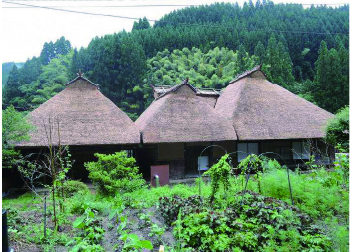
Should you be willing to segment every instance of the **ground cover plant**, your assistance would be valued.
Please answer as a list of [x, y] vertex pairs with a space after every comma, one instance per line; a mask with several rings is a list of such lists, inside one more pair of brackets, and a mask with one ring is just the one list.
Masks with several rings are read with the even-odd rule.
[[[306, 174], [290, 171], [290, 178], [295, 206], [291, 204], [286, 169], [274, 161], [259, 157], [266, 166], [260, 174], [251, 176], [246, 188], [246, 174], [225, 173], [225, 156], [211, 172], [217, 171], [226, 178], [218, 181], [218, 186], [213, 187], [212, 182], [198, 179], [194, 183], [151, 188], [141, 185], [128, 192], [119, 192], [113, 195], [106, 195], [97, 190], [90, 191], [79, 182], [64, 182], [67, 186], [65, 192], [70, 196], [64, 200], [65, 211], [57, 215], [60, 227], [57, 231], [54, 227], [52, 202], [47, 200], [47, 235], [43, 235], [43, 203], [41, 199], [30, 193], [14, 198], [3, 200], [3, 208], [8, 209], [8, 220], [10, 244], [17, 251], [158, 251], [162, 244], [167, 251], [349, 251], [349, 195], [348, 178], [342, 175], [348, 171], [348, 162], [340, 160], [334, 170], [319, 169]], [[224, 187], [222, 182], [230, 184]]]

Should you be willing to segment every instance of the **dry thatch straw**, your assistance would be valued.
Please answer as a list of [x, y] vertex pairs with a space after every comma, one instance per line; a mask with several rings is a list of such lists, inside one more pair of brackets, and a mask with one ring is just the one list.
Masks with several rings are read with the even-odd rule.
[[213, 107], [207, 101], [208, 98], [197, 95], [196, 90], [193, 86], [184, 82], [183, 84], [177, 85], [167, 92], [158, 97], [135, 122], [141, 131], [143, 143], [190, 142], [220, 141], [227, 140], [237, 140], [235, 131], [231, 124], [223, 117], [215, 111]]
[[28, 120], [36, 127], [35, 131], [31, 132], [31, 140], [21, 143], [17, 146], [30, 147], [37, 146], [43, 147], [48, 145], [45, 129], [49, 126], [49, 118], [53, 123], [52, 128], [57, 131], [53, 134], [53, 144], [58, 145], [57, 128], [58, 121], [62, 145], [70, 145], [74, 146], [81, 145], [98, 145], [135, 144], [140, 143], [140, 134], [137, 128], [130, 118], [111, 101], [100, 92], [99, 87], [80, 75], [77, 78], [70, 82], [65, 89], [37, 108], [28, 115]]
[[215, 110], [229, 120], [236, 131], [239, 140], [289, 139], [321, 138], [325, 136], [325, 126], [328, 120], [334, 116], [334, 115], [324, 110], [278, 85], [273, 84], [266, 80], [265, 74], [260, 69], [260, 65], [234, 79], [221, 94], [216, 103]]

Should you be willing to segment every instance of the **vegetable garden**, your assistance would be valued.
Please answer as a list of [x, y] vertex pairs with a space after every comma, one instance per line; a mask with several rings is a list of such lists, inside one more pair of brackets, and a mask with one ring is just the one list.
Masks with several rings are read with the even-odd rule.
[[[250, 155], [240, 163], [240, 174], [233, 173], [227, 155], [204, 174], [210, 177], [207, 182], [199, 178], [193, 184], [181, 184], [150, 189], [140, 175], [133, 158], [128, 158], [123, 151], [112, 155], [96, 154], [98, 161], [85, 164], [96, 189], [92, 190], [79, 181], [63, 181], [63, 192], [55, 192], [56, 203], [51, 200], [52, 194], [47, 196], [45, 215], [44, 198], [29, 192], [15, 198], [3, 199], [3, 208], [8, 210], [8, 219], [10, 246], [16, 251], [163, 251], [199, 251], [349, 251], [349, 161], [347, 156], [342, 156], [332, 170], [327, 170], [323, 167], [318, 167], [303, 175], [299, 170], [289, 172], [294, 204], [292, 204], [286, 169], [275, 160]], [[253, 171], [247, 184], [247, 177], [248, 166]], [[54, 216], [54, 203], [63, 207], [57, 208]], [[310, 169], [314, 167], [309, 163]]]

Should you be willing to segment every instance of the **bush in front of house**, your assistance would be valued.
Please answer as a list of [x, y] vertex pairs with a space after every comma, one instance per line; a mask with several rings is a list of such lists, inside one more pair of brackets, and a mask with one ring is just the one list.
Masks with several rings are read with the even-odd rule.
[[326, 136], [325, 138], [326, 142], [334, 146], [340, 145], [340, 148], [345, 152], [349, 152], [349, 106], [346, 106], [337, 113], [334, 118], [333, 118], [328, 122], [326, 130]]
[[98, 162], [91, 162], [85, 163], [85, 166], [89, 172], [89, 177], [92, 181], [97, 187], [100, 193], [104, 195], [111, 195], [113, 196], [119, 193], [127, 192], [131, 192], [144, 187], [146, 183], [142, 176], [139, 172], [139, 168], [135, 165], [136, 161], [133, 157], [128, 158], [126, 152], [122, 151], [114, 154], [101, 154], [97, 153], [94, 155], [98, 158]]
[[87, 185], [80, 181], [72, 180], [67, 180], [69, 181], [65, 181], [63, 185], [63, 190], [66, 197], [71, 197], [78, 193], [81, 194], [87, 194], [89, 191], [89, 189]]

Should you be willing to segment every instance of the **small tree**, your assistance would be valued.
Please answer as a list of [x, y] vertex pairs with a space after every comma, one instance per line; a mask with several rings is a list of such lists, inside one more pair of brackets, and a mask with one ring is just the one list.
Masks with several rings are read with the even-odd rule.
[[[58, 120], [54, 120], [50, 117], [47, 124], [44, 123], [45, 132], [47, 139], [47, 153], [42, 154], [41, 158], [36, 162], [29, 162], [28, 160], [24, 160], [25, 165], [17, 166], [23, 179], [30, 189], [37, 195], [35, 184], [39, 182], [41, 184], [38, 180], [42, 177], [47, 177], [51, 178], [51, 185], [43, 185], [48, 188], [52, 196], [53, 214], [53, 218], [56, 230], [58, 226], [56, 206], [57, 204], [56, 197], [59, 196], [59, 204], [61, 212], [64, 212], [63, 204], [64, 194], [63, 185], [66, 180], [66, 176], [72, 165], [68, 146], [61, 145], [60, 125]], [[57, 133], [57, 142], [54, 141], [54, 138]]]
[[89, 177], [93, 183], [97, 185], [100, 192], [105, 195], [115, 195], [121, 192], [130, 192], [139, 189], [145, 185], [145, 181], [142, 177], [142, 174], [139, 173], [139, 168], [135, 166], [136, 160], [132, 157], [128, 158], [126, 151], [121, 151], [114, 154], [101, 154], [97, 153], [94, 155], [98, 158], [98, 162], [89, 162], [84, 164], [89, 172]]
[[[49, 188], [52, 193], [52, 201], [54, 213], [54, 218], [55, 228], [59, 228], [58, 227], [56, 208], [56, 196], [61, 194], [60, 207], [61, 212], [64, 211], [62, 202], [64, 195], [63, 185], [66, 179], [66, 175], [70, 169], [72, 164], [70, 159], [70, 155], [68, 146], [61, 145], [60, 125], [58, 119], [56, 122], [50, 117], [48, 121], [48, 125], [45, 124], [44, 123], [48, 146], [48, 153], [44, 154], [44, 159], [40, 161], [43, 168], [44, 174], [52, 179], [51, 184], [48, 188]], [[56, 128], [57, 126], [57, 141], [59, 142], [55, 143], [54, 138]]]

